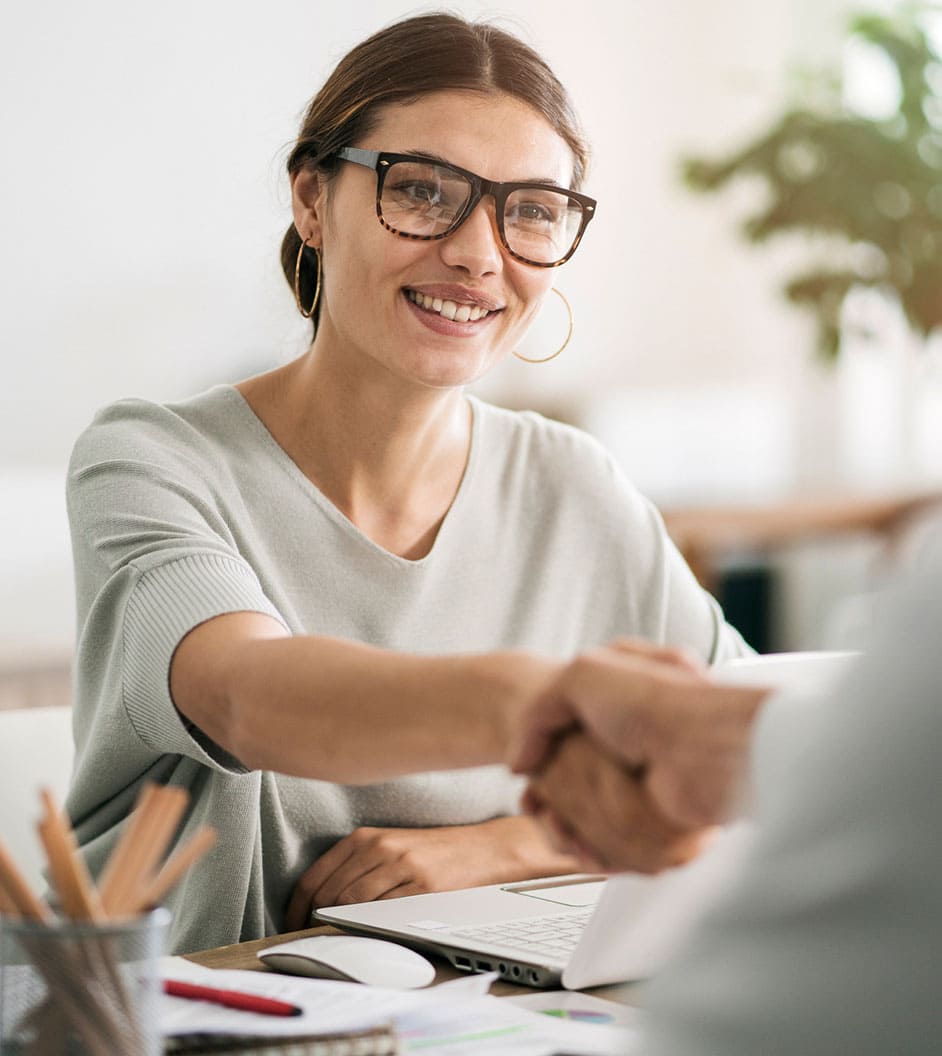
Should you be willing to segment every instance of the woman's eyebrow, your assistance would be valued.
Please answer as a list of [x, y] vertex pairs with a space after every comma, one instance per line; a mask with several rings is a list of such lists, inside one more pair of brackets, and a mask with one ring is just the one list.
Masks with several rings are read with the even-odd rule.
[[[440, 155], [435, 152], [422, 149], [408, 149], [402, 151], [403, 154], [436, 162], [455, 168], [465, 169], [453, 161]], [[531, 176], [516, 180], [502, 181], [493, 181], [495, 182], [518, 183], [529, 183], [543, 185], [549, 187], [558, 188], [562, 186], [557, 180], [541, 176]]]

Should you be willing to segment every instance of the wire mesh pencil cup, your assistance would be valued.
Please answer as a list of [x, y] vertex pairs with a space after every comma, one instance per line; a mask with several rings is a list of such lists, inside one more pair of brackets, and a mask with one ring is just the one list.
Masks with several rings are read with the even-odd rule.
[[51, 923], [0, 915], [0, 1052], [7, 1056], [159, 1056], [161, 1048], [158, 1008], [160, 997], [159, 962], [170, 920], [168, 910], [161, 908], [127, 920], [95, 923], [58, 919]]

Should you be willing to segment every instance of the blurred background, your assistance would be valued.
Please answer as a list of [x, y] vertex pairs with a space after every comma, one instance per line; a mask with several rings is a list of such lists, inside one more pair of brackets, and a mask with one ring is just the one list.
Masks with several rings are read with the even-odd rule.
[[[447, 4], [451, 11], [495, 20], [542, 51], [576, 100], [595, 155], [585, 188], [601, 202], [582, 249], [557, 278], [575, 313], [574, 339], [559, 359], [538, 367], [510, 360], [477, 387], [483, 397], [508, 406], [534, 408], [593, 431], [662, 510], [677, 542], [753, 644], [762, 651], [853, 645], [866, 622], [866, 595], [910, 547], [920, 515], [942, 484], [942, 348], [932, 335], [942, 298], [937, 280], [942, 245], [942, 75], [933, 53], [942, 45], [942, 17], [936, 5], [835, 0], [610, 0], [469, 2]], [[0, 693], [16, 703], [63, 702], [74, 629], [70, 556], [63, 500], [64, 474], [72, 444], [99, 406], [126, 395], [169, 400], [282, 363], [304, 351], [307, 333], [278, 267], [278, 247], [290, 214], [284, 162], [306, 102], [348, 47], [390, 21], [438, 6], [373, 0], [334, 5], [298, 0], [165, 0], [160, 4], [97, 0], [76, 4], [38, 0], [8, 10], [0, 50], [3, 143], [0, 332], [5, 382], [0, 389]], [[534, 336], [533, 355], [557, 346], [565, 323], [550, 304]]]

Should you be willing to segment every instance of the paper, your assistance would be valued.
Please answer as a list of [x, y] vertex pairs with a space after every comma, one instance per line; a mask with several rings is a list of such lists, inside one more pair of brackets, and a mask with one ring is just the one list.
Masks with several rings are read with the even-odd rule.
[[175, 979], [191, 982], [205, 982], [214, 975], [214, 970], [200, 965], [181, 956], [173, 955], [167, 955], [160, 958], [158, 964], [158, 972], [161, 979]]
[[580, 992], [562, 990], [554, 991], [542, 990], [517, 996], [509, 996], [503, 999], [522, 1007], [561, 1019], [587, 1024], [606, 1025], [637, 1026], [641, 1014], [639, 1010], [621, 1003], [600, 998]]
[[500, 977], [497, 971], [463, 974], [429, 988], [439, 995], [444, 991], [449, 997], [458, 996], [468, 997], [473, 996], [482, 996], [488, 993], [492, 984]]
[[609, 878], [598, 912], [591, 916], [581, 937], [562, 973], [562, 987], [577, 990], [598, 985], [647, 978], [656, 973], [681, 944], [696, 922], [722, 893], [737, 870], [754, 834], [749, 822], [738, 822], [721, 831], [706, 850], [690, 862], [657, 875], [619, 874]]
[[[162, 1033], [166, 1036], [195, 1033], [258, 1035], [268, 1037], [340, 1032], [379, 1025], [389, 1019], [380, 1002], [366, 1004], [363, 1000], [364, 987], [356, 984], [292, 977], [271, 972], [201, 969], [197, 972], [188, 971], [185, 981], [202, 982], [217, 988], [235, 990], [278, 999], [298, 1005], [304, 1010], [301, 1016], [279, 1017], [234, 1009], [208, 1002], [186, 999], [161, 993], [159, 1011]], [[176, 965], [170, 965], [162, 970], [162, 978], [180, 979]]]
[[[205, 969], [191, 964], [185, 971], [187, 980], [281, 999], [299, 1005], [305, 1012], [297, 1017], [266, 1016], [161, 994], [160, 1023], [165, 1036], [193, 1033], [242, 1034], [275, 1037], [356, 1030], [393, 1021], [405, 1052], [450, 1056], [469, 1056], [486, 1052], [488, 1056], [545, 1056], [565, 1050], [591, 1056], [623, 1056], [631, 1031], [621, 1026], [586, 1024], [544, 1015], [504, 999], [487, 996], [466, 996], [450, 987], [408, 991], [380, 989], [357, 984], [288, 976], [270, 972]], [[163, 978], [183, 978], [180, 967], [169, 958], [162, 963]]]
[[548, 1056], [561, 1052], [579, 1053], [585, 1056], [623, 1056], [631, 1036], [630, 1030], [622, 1027], [588, 1025], [562, 1020], [531, 1011], [504, 999], [487, 996], [459, 1001], [428, 1001], [409, 1010], [402, 1010], [394, 1019], [403, 1049], [407, 1052], [435, 1054], [446, 1056], [505, 1056]]

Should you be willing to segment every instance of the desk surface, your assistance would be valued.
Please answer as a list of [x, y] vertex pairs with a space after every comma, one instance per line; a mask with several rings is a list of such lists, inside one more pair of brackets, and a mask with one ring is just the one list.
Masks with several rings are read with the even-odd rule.
[[[187, 959], [205, 967], [231, 969], [270, 971], [256, 956], [259, 950], [283, 941], [319, 934], [341, 934], [337, 929], [327, 925], [188, 954]], [[638, 1005], [638, 984], [621, 984], [587, 989], [587, 993], [628, 1005]], [[507, 996], [538, 992], [530, 988], [502, 980], [496, 980], [489, 991], [496, 996]], [[436, 966], [436, 984], [463, 975], [443, 958], [429, 957]]]
[[717, 584], [717, 565], [725, 552], [738, 550], [766, 550], [815, 539], [861, 533], [881, 538], [891, 549], [920, 517], [942, 510], [942, 490], [925, 492], [917, 491], [888, 495], [839, 495], [795, 497], [776, 502], [755, 505], [733, 504], [684, 508], [663, 508], [662, 512], [668, 532], [703, 586], [713, 590]]

